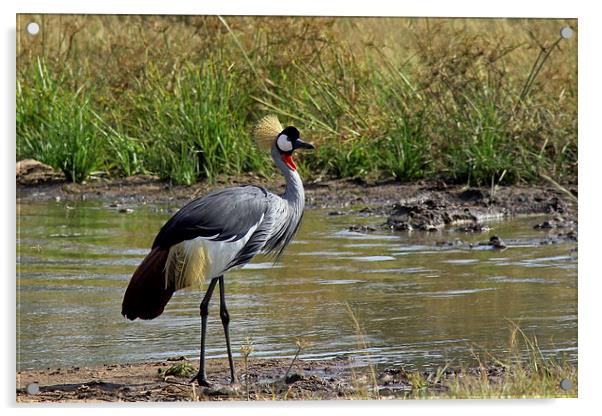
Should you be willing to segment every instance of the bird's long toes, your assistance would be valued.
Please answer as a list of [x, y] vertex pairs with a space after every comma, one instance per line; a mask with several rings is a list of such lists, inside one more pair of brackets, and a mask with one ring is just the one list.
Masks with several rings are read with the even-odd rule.
[[201, 375], [201, 373], [199, 373], [189, 381], [191, 382], [189, 383], [194, 383], [195, 381], [197, 382], [199, 386], [206, 387], [212, 387], [212, 385], [206, 380], [205, 376]]

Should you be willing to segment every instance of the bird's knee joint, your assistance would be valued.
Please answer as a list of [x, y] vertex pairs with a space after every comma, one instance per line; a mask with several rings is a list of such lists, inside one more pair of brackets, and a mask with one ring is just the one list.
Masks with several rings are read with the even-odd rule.
[[210, 305], [201, 303], [200, 308], [200, 313], [201, 317], [205, 317], [208, 316], [209, 312], [209, 306]]
[[230, 320], [229, 314], [227, 310], [223, 309], [221, 310], [220, 311], [220, 317], [223, 324], [228, 324]]

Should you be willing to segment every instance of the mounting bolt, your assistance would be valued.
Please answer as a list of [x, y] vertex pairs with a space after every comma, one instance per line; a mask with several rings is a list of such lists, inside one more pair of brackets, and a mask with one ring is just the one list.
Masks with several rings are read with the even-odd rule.
[[38, 384], [36, 383], [29, 383], [28, 385], [27, 383], [26, 390], [27, 394], [31, 395], [35, 395], [39, 393], [40, 389]]
[[28, 34], [32, 35], [36, 35], [39, 33], [40, 29], [40, 27], [38, 23], [34, 22], [31, 22], [26, 25], [26, 30]]
[[566, 27], [561, 28], [560, 32], [560, 36], [564, 39], [569, 39], [572, 37], [573, 33], [573, 29], [570, 27], [566, 26]]

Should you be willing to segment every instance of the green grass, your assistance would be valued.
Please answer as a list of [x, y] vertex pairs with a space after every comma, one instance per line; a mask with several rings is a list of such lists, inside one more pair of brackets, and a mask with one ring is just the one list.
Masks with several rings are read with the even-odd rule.
[[146, 142], [145, 166], [148, 170], [156, 172], [164, 179], [173, 179], [176, 183], [191, 184], [200, 178], [212, 178], [219, 174], [234, 174], [261, 169], [261, 160], [246, 129], [246, 110], [252, 106], [251, 100], [237, 89], [237, 82], [241, 76], [235, 68], [223, 68], [218, 57], [196, 67], [189, 64], [166, 80], [152, 66], [148, 71], [146, 84], [142, 89], [148, 92], [144, 95], [131, 95], [128, 105], [132, 110], [127, 119], [132, 121], [126, 126], [128, 133]]
[[187, 362], [175, 364], [166, 369], [162, 368], [158, 369], [158, 373], [161, 377], [165, 378], [169, 376], [182, 377], [191, 377], [196, 374], [196, 368], [192, 364]]
[[[577, 107], [576, 38], [559, 41], [559, 28], [576, 24], [576, 20], [291, 18], [184, 16], [53, 16], [19, 16], [17, 76], [17, 158], [33, 157], [64, 171], [69, 180], [82, 181], [94, 171], [117, 177], [147, 172], [182, 185], [246, 172], [271, 173], [270, 158], [256, 149], [248, 135], [253, 122], [268, 111], [279, 115], [284, 125], [296, 124], [304, 136], [319, 145], [316, 151], [299, 156], [300, 168], [305, 176], [328, 178], [358, 177], [365, 179], [393, 178], [397, 180], [440, 179], [451, 182], [484, 185], [541, 182], [544, 175], [559, 183], [577, 182]], [[33, 18], [41, 22], [43, 29], [37, 38], [24, 33], [22, 23]]]
[[74, 91], [62, 89], [61, 80], [53, 77], [42, 60], [38, 60], [28, 73], [31, 84], [25, 86], [18, 80], [17, 87], [17, 153], [17, 158], [32, 157], [61, 170], [68, 180], [80, 182], [87, 178], [89, 174], [100, 166], [102, 156], [101, 152], [102, 144], [94, 112], [91, 107], [90, 100], [91, 92], [83, 87]]

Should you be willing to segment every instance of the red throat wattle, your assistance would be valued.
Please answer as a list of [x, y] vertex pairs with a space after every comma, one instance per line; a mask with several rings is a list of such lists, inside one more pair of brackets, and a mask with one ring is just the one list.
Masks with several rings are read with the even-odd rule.
[[282, 159], [287, 166], [294, 171], [296, 170], [296, 166], [294, 162], [291, 154], [282, 154]]

